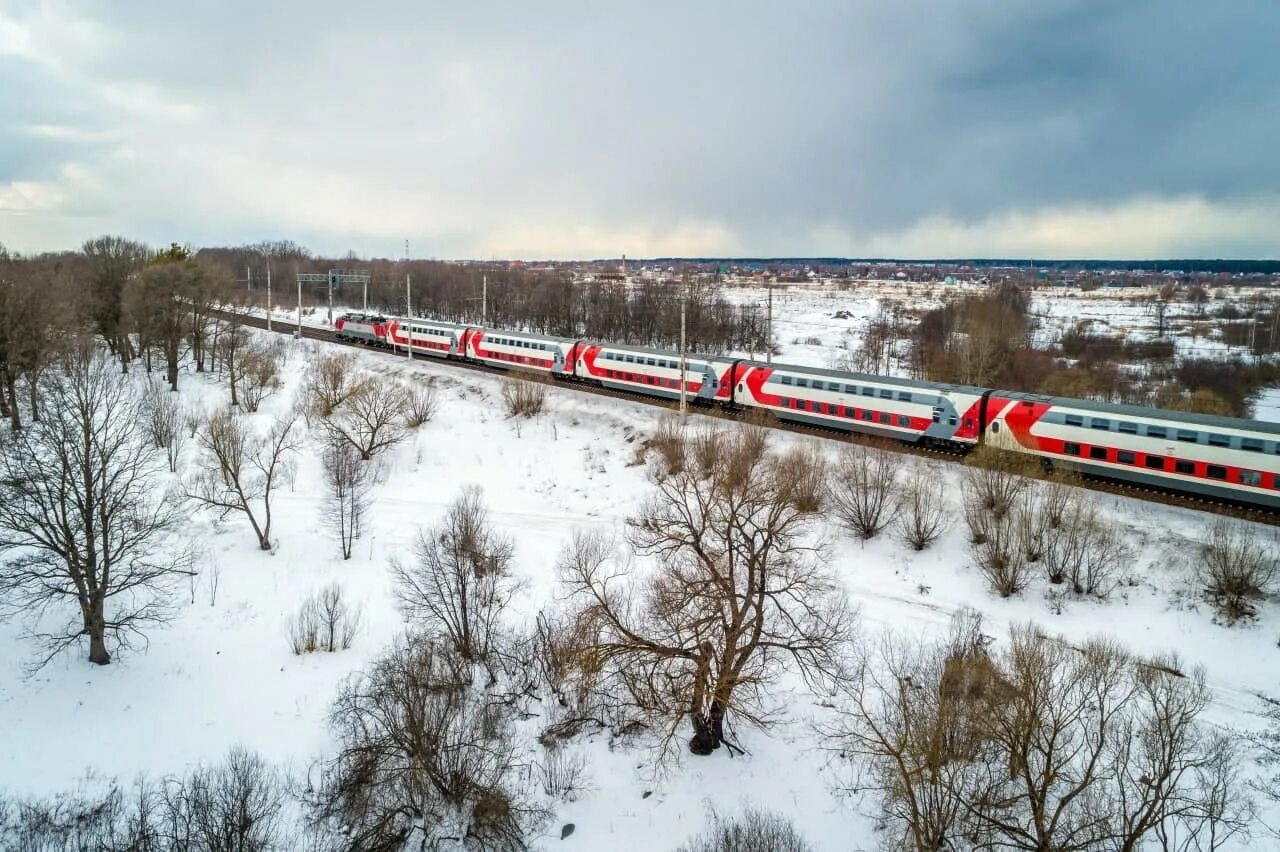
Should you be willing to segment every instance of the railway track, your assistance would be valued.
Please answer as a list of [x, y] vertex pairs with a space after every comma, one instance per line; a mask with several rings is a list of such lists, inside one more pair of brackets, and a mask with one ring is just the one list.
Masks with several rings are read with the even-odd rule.
[[[1115, 481], [1086, 475], [1080, 483], [1090, 490], [1280, 527], [1280, 512], [1218, 500], [1187, 495], [1153, 487]], [[792, 422], [770, 417], [762, 421], [763, 425], [780, 430], [862, 445], [927, 459], [963, 463], [965, 453], [940, 447], [909, 444], [842, 430]], [[678, 411], [678, 402], [636, 393], [608, 388], [582, 381], [572, 382], [558, 380], [557, 385], [582, 393], [637, 402], [671, 411]], [[403, 359], [398, 353], [355, 342], [337, 340], [330, 329], [302, 326], [302, 337]], [[420, 359], [454, 368], [499, 376], [512, 374], [508, 369], [488, 365], [423, 355]], [[743, 420], [748, 409], [728, 409], [701, 403], [690, 406], [690, 410], [702, 415], [737, 421]], [[267, 330], [265, 318], [239, 315], [238, 319], [245, 325]], [[295, 336], [299, 326], [273, 322], [273, 332]]]

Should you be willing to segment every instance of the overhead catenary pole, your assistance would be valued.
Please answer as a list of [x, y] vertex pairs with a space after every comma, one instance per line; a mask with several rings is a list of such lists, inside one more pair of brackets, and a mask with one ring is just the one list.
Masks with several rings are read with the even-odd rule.
[[271, 331], [272, 326], [271, 289], [271, 274], [270, 255], [266, 254], [266, 316], [267, 330]]
[[297, 315], [297, 335], [298, 339], [302, 339], [302, 280], [299, 276], [297, 283], [297, 296], [298, 300]]
[[409, 323], [406, 333], [406, 344], [407, 358], [412, 361], [412, 322], [411, 299], [411, 275], [406, 272], [406, 313]]
[[766, 349], [766, 363], [771, 364], [772, 354], [772, 280], [767, 282], [768, 291], [767, 306], [767, 326]]
[[481, 325], [485, 325], [487, 322], [487, 273], [482, 276], [482, 310]]
[[686, 307], [688, 291], [687, 281], [681, 297], [680, 330], [680, 389], [679, 410], [682, 423], [687, 417], [687, 362], [686, 339]]

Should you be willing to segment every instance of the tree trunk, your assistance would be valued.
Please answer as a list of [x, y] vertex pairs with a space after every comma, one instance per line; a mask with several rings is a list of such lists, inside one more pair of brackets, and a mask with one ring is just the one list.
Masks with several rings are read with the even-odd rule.
[[10, 370], [4, 377], [5, 388], [0, 391], [0, 393], [7, 392], [11, 427], [13, 431], [20, 431], [22, 427], [21, 416], [16, 393], [16, 382], [13, 374]]
[[167, 361], [166, 377], [172, 391], [177, 391], [178, 387], [178, 366], [175, 359]]
[[105, 647], [105, 620], [102, 600], [95, 603], [87, 626], [90, 638], [90, 648], [89, 661], [100, 666], [110, 664], [111, 658]]
[[40, 420], [38, 403], [38, 387], [39, 383], [37, 374], [33, 371], [28, 375], [28, 386], [30, 410], [30, 418], [32, 422], [37, 422]]

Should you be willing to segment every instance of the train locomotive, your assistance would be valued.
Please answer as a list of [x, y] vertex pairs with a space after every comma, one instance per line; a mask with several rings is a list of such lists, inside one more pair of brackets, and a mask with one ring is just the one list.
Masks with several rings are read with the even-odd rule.
[[993, 389], [805, 367], [724, 356], [688, 355], [682, 373], [679, 352], [433, 321], [348, 313], [335, 322], [335, 338], [416, 354], [544, 373], [558, 379], [593, 383], [604, 387], [670, 399], [679, 398], [682, 384], [690, 403], [765, 410], [782, 420], [965, 451], [982, 444], [1036, 456], [1050, 466], [1076, 470], [1087, 475], [1270, 509], [1280, 509], [1280, 424]]

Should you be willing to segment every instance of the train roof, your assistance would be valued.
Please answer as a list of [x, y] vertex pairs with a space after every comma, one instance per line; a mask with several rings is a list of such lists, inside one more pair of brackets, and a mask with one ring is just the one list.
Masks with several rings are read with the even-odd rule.
[[816, 375], [867, 383], [876, 383], [942, 392], [961, 392], [980, 396], [988, 390], [985, 388], [958, 384], [934, 382], [913, 379], [803, 366], [776, 362], [769, 363], [752, 360], [747, 362], [754, 366], [766, 367], [810, 375]]
[[999, 390], [993, 393], [1012, 399], [1035, 401], [1053, 405], [1125, 416], [1141, 419], [1157, 418], [1168, 421], [1184, 423], [1201, 427], [1214, 427], [1258, 432], [1280, 436], [1280, 424], [1249, 419], [1171, 410], [1145, 406], [1103, 402], [1022, 392]]

